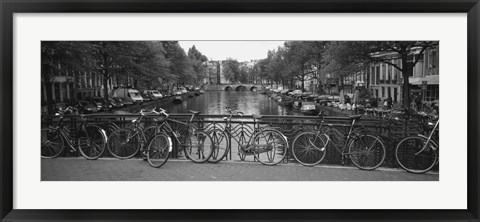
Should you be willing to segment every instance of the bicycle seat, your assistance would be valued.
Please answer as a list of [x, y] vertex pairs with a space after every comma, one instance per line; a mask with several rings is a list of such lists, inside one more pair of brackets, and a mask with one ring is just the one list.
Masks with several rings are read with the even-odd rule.
[[197, 115], [201, 113], [201, 111], [188, 110], [189, 112], [195, 115]]
[[363, 116], [361, 115], [353, 115], [349, 117], [352, 119], [357, 120], [361, 118]]
[[252, 117], [255, 119], [261, 119], [262, 117], [262, 115], [257, 115], [253, 114]]

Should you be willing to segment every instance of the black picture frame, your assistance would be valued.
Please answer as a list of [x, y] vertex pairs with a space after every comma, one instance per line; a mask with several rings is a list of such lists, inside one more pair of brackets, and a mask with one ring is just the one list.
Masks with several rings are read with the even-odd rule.
[[[150, 0], [136, 1], [132, 0], [70, 1], [46, 0], [1, 0], [0, 5], [2, 21], [1, 28], [1, 40], [2, 58], [0, 64], [2, 72], [0, 80], [1, 84], [0, 155], [0, 217], [2, 221], [122, 221], [128, 220], [137, 221], [210, 221], [214, 220], [221, 221], [227, 220], [246, 221], [375, 221], [479, 221], [479, 167], [478, 162], [480, 158], [478, 150], [479, 144], [478, 128], [479, 86], [479, 24], [480, 5], [478, 0], [408, 0], [404, 1], [392, 0], [307, 0], [303, 1], [285, 0], [230, 0], [226, 1], [216, 0]], [[189, 13], [246, 13], [276, 13], [280, 12], [315, 13], [467, 13], [468, 27], [468, 173], [468, 210], [462, 210], [22, 210], [12, 209], [13, 197], [13, 161], [12, 157], [13, 145], [13, 55], [13, 13], [80, 13], [82, 12], [97, 13], [126, 13], [130, 12], [145, 13], [159, 12], [164, 13], [180, 12]]]

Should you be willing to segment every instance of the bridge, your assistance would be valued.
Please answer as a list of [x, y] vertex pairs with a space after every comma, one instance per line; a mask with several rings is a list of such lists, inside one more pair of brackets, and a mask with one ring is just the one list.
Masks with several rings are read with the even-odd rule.
[[219, 85], [207, 85], [205, 86], [205, 90], [210, 91], [249, 91], [260, 90], [264, 88], [266, 86], [259, 84], [223, 84]]

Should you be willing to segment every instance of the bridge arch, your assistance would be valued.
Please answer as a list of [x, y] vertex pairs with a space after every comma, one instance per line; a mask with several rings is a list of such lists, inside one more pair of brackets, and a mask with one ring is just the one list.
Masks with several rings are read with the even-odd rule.
[[249, 90], [252, 91], [258, 90], [258, 87], [256, 86], [251, 86]]
[[233, 89], [231, 86], [227, 86], [223, 89], [226, 91], [229, 91]]
[[247, 89], [247, 87], [243, 85], [239, 85], [234, 89], [237, 91], [246, 91]]

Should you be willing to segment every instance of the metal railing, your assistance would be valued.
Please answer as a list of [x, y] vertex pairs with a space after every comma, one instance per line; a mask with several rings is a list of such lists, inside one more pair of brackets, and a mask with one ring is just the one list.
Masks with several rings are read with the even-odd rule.
[[[240, 132], [246, 133], [249, 137], [254, 131], [255, 127], [262, 126], [268, 126], [277, 128], [286, 136], [290, 147], [295, 136], [302, 132], [314, 130], [318, 128], [320, 118], [313, 116], [290, 116], [264, 115], [260, 120], [256, 120], [250, 115], [232, 116], [232, 130], [231, 134], [235, 136]], [[381, 119], [364, 116], [356, 123], [356, 127], [378, 136], [381, 138], [385, 145], [387, 154], [385, 161], [384, 166], [389, 167], [397, 167], [397, 165], [394, 154], [395, 145], [403, 138], [407, 136], [423, 133], [417, 120], [401, 120], [395, 121], [391, 119]], [[126, 127], [135, 119], [139, 117], [139, 114], [92, 114], [87, 116], [87, 122], [104, 128], [108, 135], [112, 129], [108, 128], [113, 123], [121, 128]], [[193, 122], [200, 128], [206, 131], [217, 128], [223, 129], [226, 123], [222, 118], [229, 115], [200, 115], [195, 116]], [[351, 122], [351, 117], [327, 116], [324, 119], [324, 125], [329, 124], [346, 134]], [[182, 134], [187, 130], [185, 125], [177, 123], [177, 121], [186, 122], [191, 118], [191, 114], [171, 114], [168, 121], [172, 128], [178, 131]], [[325, 159], [322, 163], [331, 164], [341, 164], [342, 158], [340, 154], [332, 149], [328, 149]], [[69, 127], [74, 128], [80, 123], [80, 117], [76, 115], [65, 115], [64, 119]], [[42, 127], [53, 125], [59, 119], [53, 116], [42, 121]], [[145, 126], [154, 124], [153, 118], [158, 116], [152, 115], [148, 115], [142, 121]], [[177, 158], [180, 149], [174, 139], [172, 158]], [[232, 150], [237, 148], [236, 144], [232, 143], [230, 152], [227, 156], [227, 160], [232, 160]], [[284, 161], [294, 161], [290, 154], [291, 148]], [[75, 156], [79, 154], [64, 153], [63, 156]], [[110, 155], [107, 150], [103, 155], [108, 157]]]

